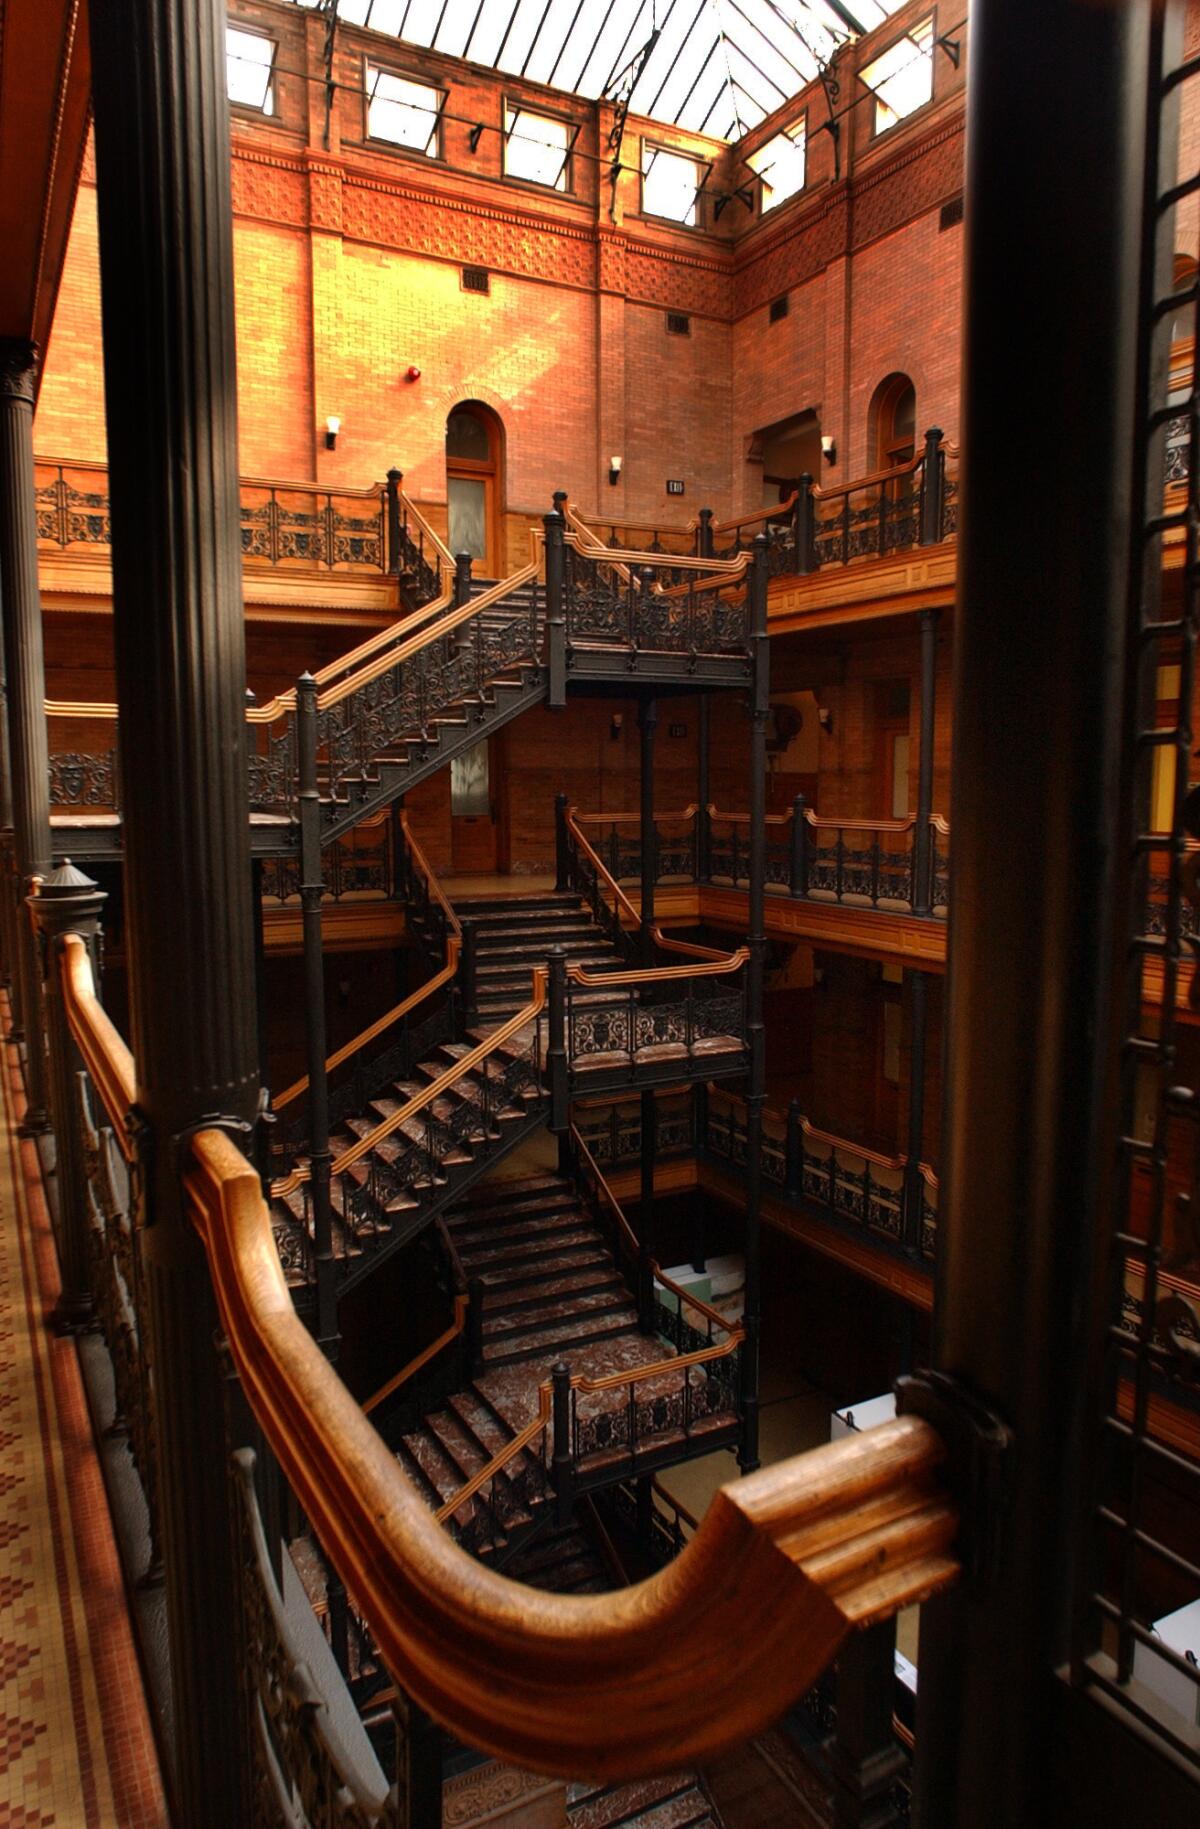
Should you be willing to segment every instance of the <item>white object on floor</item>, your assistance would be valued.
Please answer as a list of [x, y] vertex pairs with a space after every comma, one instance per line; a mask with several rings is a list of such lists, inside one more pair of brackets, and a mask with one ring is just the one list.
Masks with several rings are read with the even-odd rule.
[[891, 1392], [845, 1407], [832, 1413], [830, 1439], [837, 1440], [849, 1434], [871, 1428], [894, 1419], [896, 1412], [895, 1394]]
[[[1200, 1665], [1194, 1678], [1173, 1667], [1151, 1647], [1137, 1643], [1134, 1652], [1133, 1675], [1191, 1724], [1200, 1726]], [[1182, 1657], [1200, 1661], [1200, 1598], [1153, 1623], [1152, 1632], [1168, 1647]]]

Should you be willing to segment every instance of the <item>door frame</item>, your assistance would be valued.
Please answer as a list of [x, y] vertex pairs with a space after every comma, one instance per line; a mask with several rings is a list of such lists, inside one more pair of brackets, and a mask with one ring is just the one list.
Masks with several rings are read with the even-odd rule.
[[476, 561], [484, 568], [483, 575], [499, 579], [504, 576], [505, 558], [502, 541], [503, 519], [501, 508], [504, 476], [503, 426], [497, 414], [483, 403], [472, 399], [455, 403], [447, 417], [447, 428], [454, 413], [467, 413], [483, 425], [487, 433], [489, 452], [487, 460], [474, 460], [446, 454], [447, 540], [450, 545], [450, 483], [452, 478], [481, 481], [484, 486], [484, 523], [486, 552], [484, 558]]

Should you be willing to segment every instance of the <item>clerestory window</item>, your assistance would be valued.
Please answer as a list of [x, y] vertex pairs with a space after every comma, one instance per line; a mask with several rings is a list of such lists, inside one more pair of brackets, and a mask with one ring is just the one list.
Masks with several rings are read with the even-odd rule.
[[435, 87], [368, 63], [365, 68], [366, 115], [368, 137], [402, 147], [431, 158], [437, 158], [440, 153], [440, 121], [443, 93]]
[[933, 91], [934, 22], [932, 15], [913, 26], [906, 34], [860, 71], [860, 80], [874, 95], [874, 135], [883, 133], [930, 101]]
[[703, 175], [701, 163], [695, 159], [642, 141], [642, 212], [693, 227], [698, 220], [698, 197]]
[[231, 104], [252, 109], [269, 116], [274, 114], [273, 74], [276, 45], [272, 38], [227, 24], [226, 33], [227, 94]]
[[506, 102], [504, 106], [504, 171], [506, 176], [564, 191], [570, 188], [569, 172], [572, 132], [566, 119], [537, 113]]
[[747, 157], [746, 163], [758, 178], [760, 186], [760, 207], [763, 214], [785, 202], [804, 188], [806, 159], [806, 120], [802, 118], [799, 122], [777, 134]]

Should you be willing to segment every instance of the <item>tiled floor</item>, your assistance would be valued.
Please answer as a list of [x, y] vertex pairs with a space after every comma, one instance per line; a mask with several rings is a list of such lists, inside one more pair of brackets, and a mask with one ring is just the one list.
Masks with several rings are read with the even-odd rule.
[[[159, 1829], [169, 1823], [113, 1535], [73, 1340], [54, 1334], [48, 1320], [59, 1290], [56, 1258], [34, 1145], [14, 1134], [25, 1104], [14, 1047], [3, 1046], [0, 1082], [0, 1829]], [[7, 1026], [7, 1006], [0, 998], [0, 1016]]]

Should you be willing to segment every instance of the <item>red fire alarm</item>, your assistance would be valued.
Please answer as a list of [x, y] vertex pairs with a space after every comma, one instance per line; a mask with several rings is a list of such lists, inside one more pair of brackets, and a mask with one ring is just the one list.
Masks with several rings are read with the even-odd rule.
[[421, 371], [419, 367], [415, 365], [410, 365], [405, 372], [405, 377], [407, 381], [414, 382], [419, 379], [421, 375]]

